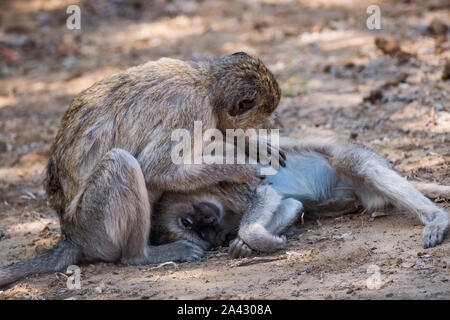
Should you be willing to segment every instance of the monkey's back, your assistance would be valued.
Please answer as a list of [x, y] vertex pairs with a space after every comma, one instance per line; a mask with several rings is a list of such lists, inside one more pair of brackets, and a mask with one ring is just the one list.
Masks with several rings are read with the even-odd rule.
[[318, 206], [331, 199], [338, 193], [343, 200], [353, 196], [353, 192], [351, 186], [338, 178], [335, 171], [330, 164], [328, 159], [321, 154], [311, 151], [306, 151], [301, 153], [288, 154], [288, 158], [285, 168], [280, 168], [276, 174], [271, 176], [267, 176], [265, 180], [271, 184], [284, 198], [294, 198], [302, 202], [307, 210], [313, 210]]
[[[163, 59], [147, 63], [110, 76], [96, 83], [76, 96], [62, 120], [60, 128], [52, 146], [50, 158], [47, 167], [45, 186], [49, 201], [62, 218], [67, 205], [82, 189], [85, 181], [100, 159], [112, 148], [121, 148], [131, 153], [139, 162], [146, 179], [156, 173], [160, 174], [168, 168], [167, 164], [170, 159], [170, 150], [174, 143], [170, 140], [172, 131], [177, 128], [193, 129], [194, 120], [208, 118], [205, 114], [210, 112], [207, 98], [203, 71], [195, 65], [172, 59]], [[203, 125], [214, 127], [215, 123]]]

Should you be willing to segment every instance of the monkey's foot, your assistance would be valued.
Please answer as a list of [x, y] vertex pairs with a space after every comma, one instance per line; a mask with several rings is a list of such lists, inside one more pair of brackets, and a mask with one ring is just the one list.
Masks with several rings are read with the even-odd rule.
[[450, 221], [449, 217], [447, 213], [443, 211], [440, 211], [434, 214], [434, 219], [430, 222], [425, 225], [422, 236], [423, 247], [428, 248], [433, 247], [439, 244], [443, 241], [445, 233], [449, 229], [450, 225]]
[[273, 252], [280, 249], [284, 248], [286, 245], [286, 237], [281, 237], [274, 234], [258, 222], [254, 222], [242, 227], [239, 231], [239, 238], [247, 245], [252, 249], [261, 252]]
[[234, 258], [241, 258], [250, 256], [252, 254], [252, 250], [240, 237], [236, 237], [232, 242], [231, 240], [229, 247], [229, 251], [230, 255]]
[[182, 262], [187, 261], [189, 262], [201, 259], [205, 251], [201, 247], [194, 243], [186, 240], [179, 240], [174, 242], [157, 246], [153, 246], [149, 248], [146, 259], [146, 263], [161, 263], [169, 261], [178, 261]]

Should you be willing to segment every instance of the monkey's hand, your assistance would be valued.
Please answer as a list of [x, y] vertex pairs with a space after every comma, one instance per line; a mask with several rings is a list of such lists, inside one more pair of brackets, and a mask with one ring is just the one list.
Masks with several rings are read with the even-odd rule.
[[[286, 156], [284, 152], [280, 148], [278, 144], [271, 144], [266, 138], [258, 136], [252, 138], [247, 142], [246, 151], [246, 155], [251, 158], [255, 159], [256, 157], [257, 162], [263, 165], [270, 165], [276, 170], [280, 167], [278, 166], [285, 167], [286, 165]], [[252, 148], [249, 146], [253, 146]]]
[[264, 181], [265, 176], [262, 171], [260, 166], [256, 165], [246, 164], [236, 164], [230, 167], [233, 171], [230, 180], [237, 183], [242, 183], [259, 184], [263, 179]]
[[426, 248], [434, 247], [442, 242], [447, 231], [450, 230], [450, 218], [448, 214], [443, 209], [433, 214], [435, 218], [426, 224], [423, 230], [422, 239], [423, 247]]
[[232, 257], [235, 258], [240, 258], [247, 257], [251, 255], [253, 251], [252, 250], [248, 245], [246, 245], [244, 241], [238, 236], [234, 240], [230, 242], [229, 248], [229, 252]]
[[178, 240], [178, 241], [171, 243], [171, 248], [172, 254], [176, 254], [177, 258], [173, 260], [181, 261], [187, 261], [189, 262], [201, 259], [205, 251], [201, 247], [194, 243], [186, 240]]

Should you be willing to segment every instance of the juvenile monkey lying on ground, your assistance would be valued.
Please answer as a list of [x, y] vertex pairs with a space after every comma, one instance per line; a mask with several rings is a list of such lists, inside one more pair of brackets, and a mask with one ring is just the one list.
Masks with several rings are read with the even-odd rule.
[[194, 137], [194, 121], [202, 121], [203, 130], [218, 129], [225, 134], [226, 129], [265, 128], [280, 100], [280, 89], [273, 75], [260, 60], [240, 52], [213, 61], [189, 62], [165, 58], [147, 63], [107, 77], [79, 94], [74, 100], [62, 120], [61, 126], [52, 147], [50, 159], [47, 168], [45, 185], [49, 201], [60, 217], [61, 237], [57, 245], [44, 256], [0, 268], [0, 288], [30, 274], [64, 270], [67, 266], [83, 261], [100, 261], [136, 264], [158, 263], [170, 260], [193, 260], [201, 257], [203, 249], [192, 242], [182, 240], [159, 246], [149, 245], [151, 208], [164, 191], [187, 192], [225, 181], [240, 183], [259, 181], [257, 167], [249, 164], [224, 165], [218, 163], [193, 165], [175, 164], [171, 158], [171, 153], [177, 143], [170, 138], [175, 129], [185, 129]]
[[[369, 212], [385, 209], [388, 204], [417, 215], [424, 225], [422, 240], [424, 248], [432, 247], [442, 242], [445, 234], [449, 227], [449, 215], [418, 191], [413, 185], [390, 168], [386, 159], [371, 149], [357, 144], [341, 144], [332, 139], [309, 138], [300, 140], [288, 139], [281, 139], [280, 146], [287, 156], [286, 168], [281, 168], [277, 174], [266, 178], [266, 182], [259, 185], [226, 183], [188, 193], [165, 193], [158, 204], [154, 219], [155, 233], [151, 236], [163, 243], [183, 239], [194, 242], [205, 248], [222, 244], [231, 237], [236, 237], [230, 244], [230, 254], [235, 257], [248, 256], [254, 250], [265, 252], [270, 252], [283, 246], [285, 239], [281, 236], [303, 210], [310, 216], [335, 216], [354, 211], [361, 206]], [[421, 189], [429, 193], [449, 192], [447, 187], [430, 184], [420, 184]]]

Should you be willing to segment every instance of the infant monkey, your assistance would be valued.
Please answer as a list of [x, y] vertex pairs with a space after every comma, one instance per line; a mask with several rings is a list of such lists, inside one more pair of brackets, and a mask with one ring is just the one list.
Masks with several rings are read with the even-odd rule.
[[[235, 257], [248, 256], [254, 250], [268, 252], [281, 248], [285, 241], [282, 235], [304, 210], [307, 216], [336, 216], [355, 211], [362, 207], [371, 212], [384, 209], [389, 204], [417, 215], [425, 226], [422, 239], [424, 248], [432, 247], [442, 242], [450, 224], [448, 214], [419, 192], [413, 185], [390, 168], [386, 159], [371, 149], [357, 144], [341, 144], [332, 139], [315, 138], [300, 139], [281, 139], [280, 146], [287, 156], [286, 168], [281, 168], [277, 174], [266, 178], [266, 182], [259, 185], [227, 183], [222, 183], [213, 188], [202, 189], [192, 193], [165, 193], [161, 199], [155, 214], [155, 225], [166, 232], [159, 240], [163, 242], [185, 239], [199, 244], [203, 247], [222, 245], [230, 236], [238, 235], [230, 244], [230, 254]], [[449, 188], [432, 184], [422, 185], [421, 189], [434, 193], [441, 188]], [[195, 218], [183, 223], [185, 216], [204, 218]]]
[[[213, 187], [201, 189], [194, 193], [165, 193], [156, 206], [152, 217], [153, 221], [151, 236], [152, 242], [161, 244], [168, 243], [182, 239], [195, 243], [205, 250], [225, 244], [234, 239], [240, 239], [237, 232], [242, 232], [247, 243], [251, 243], [253, 249], [260, 251], [273, 251], [285, 246], [285, 237], [281, 235], [294, 223], [303, 207], [299, 201], [292, 199], [282, 199], [280, 194], [271, 186], [267, 184], [255, 185], [245, 183], [241, 184], [223, 182]], [[238, 229], [245, 215], [249, 216], [249, 225], [245, 231]], [[252, 219], [256, 219], [254, 223], [250, 223]]]

